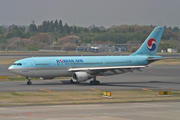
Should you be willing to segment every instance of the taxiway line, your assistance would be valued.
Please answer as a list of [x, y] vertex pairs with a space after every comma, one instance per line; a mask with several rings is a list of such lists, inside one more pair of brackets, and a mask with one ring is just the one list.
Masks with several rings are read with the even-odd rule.
[[102, 90], [91, 88], [91, 90], [97, 91], [101, 91]]
[[38, 90], [49, 92], [50, 92], [52, 91], [44, 89], [40, 89]]
[[143, 90], [148, 91], [152, 91], [152, 90], [144, 88], [140, 88]]

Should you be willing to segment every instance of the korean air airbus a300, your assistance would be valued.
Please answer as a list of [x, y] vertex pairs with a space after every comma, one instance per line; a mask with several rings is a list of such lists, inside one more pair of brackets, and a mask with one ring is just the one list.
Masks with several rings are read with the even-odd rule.
[[31, 79], [31, 77], [40, 77], [43, 79], [53, 79], [53, 78], [62, 76], [67, 77], [72, 77], [72, 78], [69, 83], [77, 83], [84, 82], [90, 79], [92, 79], [89, 84], [100, 84], [100, 82], [96, 80], [96, 76], [104, 76], [121, 74], [135, 70], [141, 71], [140, 69], [145, 67], [149, 64], [155, 61], [162, 59], [162, 57], [160, 56], [156, 56], [157, 49], [160, 42], [164, 27], [156, 27], [141, 46], [136, 52], [128, 56], [82, 56], [56, 57], [35, 57], [22, 59], [17, 61], [7, 69], [11, 70], [10, 71], [18, 75], [24, 76], [28, 79], [27, 84], [27, 85], [31, 85], [32, 84]]

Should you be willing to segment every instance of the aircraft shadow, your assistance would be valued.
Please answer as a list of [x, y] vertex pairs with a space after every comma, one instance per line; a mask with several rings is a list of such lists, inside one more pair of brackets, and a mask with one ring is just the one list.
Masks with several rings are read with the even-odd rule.
[[100, 85], [91, 85], [87, 82], [83, 83], [72, 84], [68, 81], [61, 81], [61, 83], [58, 82], [54, 83], [48, 83], [50, 82], [46, 83], [42, 83], [36, 84], [38, 83], [34, 83], [31, 85], [43, 85], [41, 86], [45, 85], [49, 85], [47, 86], [52, 85], [63, 85], [63, 86], [67, 85], [82, 86], [108, 86], [123, 87], [144, 87], [149, 88], [147, 87], [152, 88], [156, 88], [158, 87], [153, 87], [154, 84], [158, 85], [156, 86], [161, 86], [163, 84], [180, 84], [179, 82], [167, 82], [157, 81], [141, 82], [112, 82], [104, 83], [106, 82], [101, 82]]

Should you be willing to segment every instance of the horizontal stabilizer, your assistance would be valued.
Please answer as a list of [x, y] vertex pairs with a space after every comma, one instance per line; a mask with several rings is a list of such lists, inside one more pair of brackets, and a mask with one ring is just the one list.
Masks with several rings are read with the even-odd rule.
[[180, 58], [180, 57], [169, 57], [157, 58], [150, 57], [146, 59], [149, 60], [156, 60], [169, 59], [173, 59]]
[[148, 59], [147, 57], [147, 62], [150, 63], [158, 60], [169, 59], [173, 59], [180, 58], [180, 57], [169, 57], [157, 58], [149, 57]]

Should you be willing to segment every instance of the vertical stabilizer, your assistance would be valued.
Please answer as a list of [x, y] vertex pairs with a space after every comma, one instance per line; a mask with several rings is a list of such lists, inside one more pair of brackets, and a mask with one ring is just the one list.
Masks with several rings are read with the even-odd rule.
[[156, 27], [147, 38], [141, 46], [135, 53], [131, 54], [132, 55], [156, 55], [157, 50], [161, 39], [164, 28], [165, 27]]

